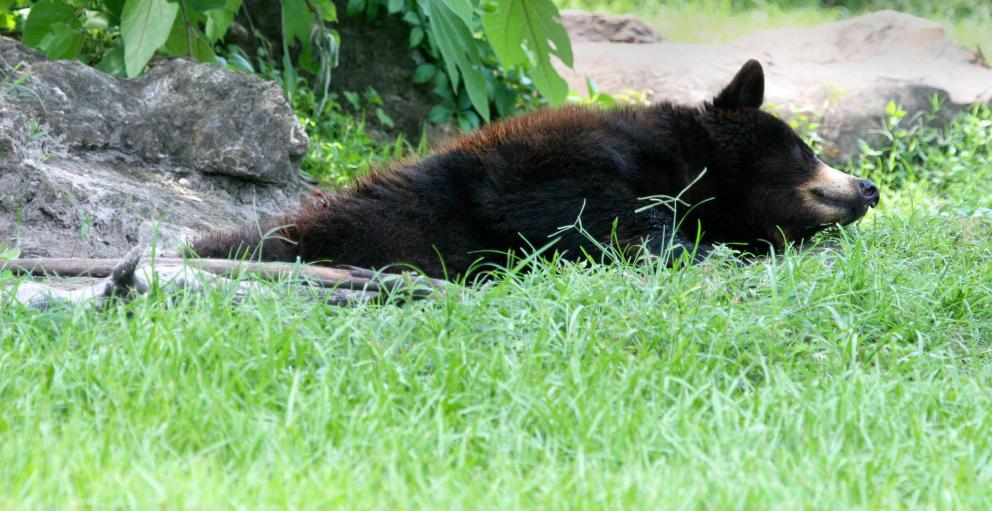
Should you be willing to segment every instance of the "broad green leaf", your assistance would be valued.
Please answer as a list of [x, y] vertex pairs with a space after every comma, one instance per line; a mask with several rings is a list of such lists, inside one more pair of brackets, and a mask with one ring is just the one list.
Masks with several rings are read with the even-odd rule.
[[466, 111], [459, 114], [457, 119], [460, 129], [464, 132], [469, 132], [479, 127], [481, 121], [474, 111]]
[[193, 40], [193, 49], [191, 53], [192, 57], [199, 62], [211, 63], [215, 62], [215, 56], [212, 45], [202, 32], [195, 30]]
[[353, 109], [357, 110], [360, 109], [361, 103], [360, 95], [358, 93], [351, 91], [344, 91], [343, 94], [345, 98]]
[[459, 17], [464, 22], [466, 26], [470, 28], [473, 26], [474, 4], [473, 0], [439, 0]]
[[211, 41], [217, 41], [223, 38], [231, 24], [242, 3], [242, 0], [226, 0], [223, 8], [211, 10], [205, 13], [207, 19], [206, 23], [205, 32], [206, 37]]
[[96, 68], [105, 73], [117, 76], [125, 76], [124, 55], [123, 48], [122, 46], [118, 46], [105, 54], [103, 58], [96, 66]]
[[0, 31], [13, 32], [17, 27], [20, 16], [15, 13], [4, 11], [0, 11]]
[[395, 126], [394, 122], [390, 116], [381, 108], [375, 108], [375, 114], [380, 123], [389, 128], [394, 128]]
[[453, 115], [453, 110], [442, 105], [435, 105], [429, 112], [427, 116], [428, 121], [435, 124], [440, 124], [451, 119]]
[[308, 41], [301, 49], [298, 58], [299, 67], [310, 73], [315, 75], [319, 73], [321, 64], [318, 51], [313, 46], [312, 41]]
[[213, 48], [206, 36], [196, 28], [205, 16], [201, 13], [190, 12], [190, 18], [191, 27], [187, 27], [181, 15], [177, 16], [167, 40], [160, 50], [167, 54], [176, 56], [183, 55], [189, 56], [200, 62], [214, 62]]
[[283, 37], [287, 45], [292, 45], [294, 40], [298, 40], [304, 47], [308, 46], [310, 29], [316, 19], [313, 13], [308, 7], [306, 0], [282, 0], [282, 15]]
[[421, 25], [421, 20], [419, 14], [414, 10], [410, 10], [405, 13], [402, 18], [406, 23], [413, 25]]
[[66, 23], [76, 18], [74, 10], [67, 4], [59, 0], [42, 0], [32, 6], [32, 7], [24, 27], [22, 38], [22, 43], [38, 48], [40, 43], [52, 30], [53, 25], [60, 23]]
[[512, 88], [504, 86], [497, 87], [493, 95], [493, 101], [500, 116], [504, 116], [509, 115], [514, 112], [516, 104], [517, 93]]
[[419, 26], [414, 26], [411, 31], [409, 38], [409, 47], [414, 48], [420, 45], [424, 38], [424, 33], [423, 29]]
[[78, 25], [78, 20], [73, 19], [75, 27], [65, 23], [59, 23], [52, 25], [52, 29], [42, 40], [37, 47], [45, 52], [47, 58], [51, 60], [68, 60], [77, 58], [81, 43], [81, 39], [82, 35]]
[[323, 21], [331, 23], [338, 21], [336, 7], [331, 0], [311, 0], [311, 4], [318, 10]]
[[167, 40], [179, 9], [179, 5], [163, 0], [126, 0], [122, 11], [121, 34], [124, 46], [124, 60], [127, 77], [134, 77], [141, 73], [144, 67], [154, 54]]
[[188, 54], [186, 35], [186, 27], [181, 14], [175, 18], [168, 37], [163, 45], [159, 49], [160, 52], [170, 56], [179, 56]]
[[114, 19], [116, 23], [119, 23], [125, 1], [123, 0], [103, 0], [103, 4], [105, 8], [104, 11], [110, 15]]
[[437, 70], [435, 65], [427, 63], [418, 66], [415, 70], [413, 74], [412, 80], [414, 84], [421, 84], [430, 81], [434, 76]]
[[188, 8], [193, 11], [199, 12], [203, 12], [214, 9], [220, 9], [225, 7], [226, 0], [179, 0], [185, 2]]
[[463, 72], [466, 89], [473, 105], [478, 112], [488, 122], [490, 119], [490, 113], [489, 96], [487, 90], [485, 77], [481, 66], [477, 64], [472, 64], [473, 68], [471, 72]]
[[453, 89], [457, 90], [460, 78], [464, 80], [465, 87], [473, 105], [487, 122], [490, 118], [489, 101], [483, 69], [480, 64], [481, 58], [478, 53], [476, 43], [469, 27], [461, 17], [448, 7], [447, 0], [425, 0], [421, 5], [430, 20], [430, 25], [433, 30], [435, 40], [442, 55]]
[[[166, 41], [159, 49], [160, 52], [172, 56], [176, 56], [189, 55], [188, 38], [192, 40], [192, 33], [187, 38], [187, 26], [181, 14], [175, 18], [168, 37]], [[201, 13], [189, 12], [191, 24], [195, 24], [199, 22], [203, 16]]]
[[211, 41], [217, 41], [223, 38], [234, 19], [235, 13], [222, 9], [214, 9], [206, 12], [207, 21], [205, 31], [206, 37]]
[[[566, 99], [568, 91], [567, 83], [557, 73], [551, 63], [550, 56], [555, 55], [566, 65], [571, 67], [573, 59], [571, 47], [567, 32], [557, 20], [558, 12], [551, 0], [496, 0], [495, 9], [482, 14], [483, 26], [488, 40], [504, 67], [532, 64], [530, 73], [538, 90], [553, 104], [559, 105]], [[524, 45], [533, 53], [536, 62], [530, 63]]]
[[387, 8], [389, 14], [393, 14], [397, 13], [402, 10], [405, 5], [405, 0], [389, 0]]

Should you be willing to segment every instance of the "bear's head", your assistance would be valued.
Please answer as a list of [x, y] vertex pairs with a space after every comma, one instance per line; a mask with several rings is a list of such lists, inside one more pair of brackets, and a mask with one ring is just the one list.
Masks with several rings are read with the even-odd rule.
[[704, 106], [700, 117], [706, 139], [703, 143], [707, 171], [689, 191], [700, 204], [695, 215], [702, 225], [704, 241], [712, 243], [744, 242], [751, 251], [764, 252], [770, 245], [780, 249], [789, 242], [801, 242], [826, 227], [837, 224], [848, 224], [862, 218], [870, 207], [875, 207], [879, 201], [879, 188], [870, 180], [857, 178], [833, 168], [820, 161], [809, 146], [783, 121], [760, 109], [764, 94], [764, 71], [757, 61], [749, 60], [729, 83], [712, 101]]

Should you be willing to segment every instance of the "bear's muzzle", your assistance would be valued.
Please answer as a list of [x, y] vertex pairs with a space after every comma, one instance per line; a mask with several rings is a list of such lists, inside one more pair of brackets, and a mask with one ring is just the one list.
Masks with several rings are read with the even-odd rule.
[[811, 179], [800, 188], [806, 204], [818, 217], [818, 224], [849, 224], [863, 217], [869, 208], [874, 207], [879, 203], [880, 195], [877, 185], [870, 180], [857, 178], [819, 161]]

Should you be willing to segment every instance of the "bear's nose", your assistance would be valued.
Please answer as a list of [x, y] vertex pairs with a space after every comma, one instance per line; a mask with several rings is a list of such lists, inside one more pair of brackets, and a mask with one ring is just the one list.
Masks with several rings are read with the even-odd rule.
[[866, 179], [859, 179], [857, 182], [857, 189], [863, 201], [870, 207], [875, 207], [879, 202], [879, 190], [876, 184], [870, 180]]

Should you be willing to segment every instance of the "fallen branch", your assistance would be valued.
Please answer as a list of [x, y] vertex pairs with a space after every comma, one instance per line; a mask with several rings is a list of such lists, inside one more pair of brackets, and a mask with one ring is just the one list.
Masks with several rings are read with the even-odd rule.
[[[161, 267], [186, 266], [219, 276], [234, 277], [241, 275], [251, 275], [267, 280], [277, 280], [292, 276], [304, 276], [309, 283], [323, 287], [376, 292], [396, 290], [404, 286], [416, 286], [409, 289], [417, 297], [428, 296], [452, 284], [448, 282], [409, 274], [399, 274], [380, 272], [359, 268], [338, 268], [274, 262], [257, 262], [221, 259], [141, 258], [140, 263]], [[123, 259], [67, 258], [24, 258], [3, 261], [0, 268], [10, 270], [16, 274], [26, 274], [34, 276], [80, 277], [106, 278], [111, 275]]]
[[387, 273], [358, 268], [339, 268], [275, 262], [258, 262], [218, 259], [151, 258], [141, 257], [141, 250], [136, 248], [122, 259], [62, 258], [28, 258], [0, 261], [0, 267], [19, 275], [55, 277], [80, 277], [103, 278], [103, 282], [76, 291], [66, 291], [47, 285], [31, 282], [22, 290], [18, 290], [17, 300], [33, 306], [45, 307], [54, 301], [80, 302], [91, 299], [146, 293], [151, 279], [158, 278], [176, 288], [200, 287], [189, 272], [208, 274], [215, 277], [234, 278], [249, 275], [269, 281], [300, 277], [304, 284], [330, 290], [325, 295], [332, 303], [345, 304], [364, 299], [375, 299], [394, 294], [401, 298], [421, 298], [444, 293], [453, 284], [409, 273]]

